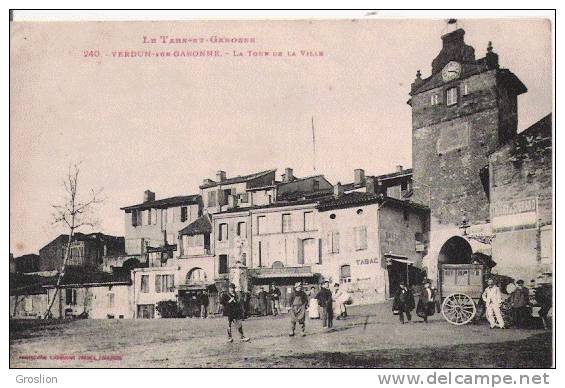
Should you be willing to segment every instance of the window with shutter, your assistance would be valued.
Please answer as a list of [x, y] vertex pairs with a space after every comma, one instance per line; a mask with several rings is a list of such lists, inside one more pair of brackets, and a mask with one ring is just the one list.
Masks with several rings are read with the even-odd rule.
[[155, 292], [157, 293], [161, 293], [162, 291], [162, 275], [156, 275], [155, 278]]
[[304, 229], [305, 231], [309, 231], [314, 230], [314, 213], [312, 212], [305, 212], [304, 215]]
[[237, 235], [242, 238], [246, 238], [247, 237], [246, 228], [246, 222], [238, 222], [237, 227]]
[[219, 255], [219, 260], [218, 273], [220, 274], [224, 274], [228, 273], [228, 256], [226, 255]]
[[182, 206], [184, 207], [181, 207], [181, 222], [186, 222], [188, 218], [188, 208], [186, 206]]
[[257, 219], [257, 234], [265, 234], [266, 232], [266, 220], [265, 216], [258, 216]]
[[448, 89], [446, 92], [446, 103], [448, 106], [457, 104], [458, 94], [458, 88], [456, 87], [455, 87]]
[[114, 293], [109, 293], [107, 294], [108, 302], [108, 308], [113, 308], [114, 306]]
[[216, 191], [209, 191], [208, 194], [208, 207], [215, 207], [217, 206], [216, 199]]
[[302, 257], [298, 264], [313, 263], [318, 263], [319, 259], [319, 245], [315, 239], [303, 239], [302, 242]]
[[283, 233], [287, 233], [291, 231], [291, 214], [282, 214], [282, 231]]
[[367, 249], [367, 231], [366, 227], [356, 227], [354, 229], [355, 245], [355, 249], [358, 250], [363, 250]]
[[333, 232], [332, 235], [332, 253], [339, 253], [340, 247], [340, 233], [338, 232]]
[[228, 224], [226, 223], [221, 223], [219, 226], [218, 241], [226, 241], [228, 238]]
[[142, 275], [141, 278], [140, 291], [143, 293], [148, 293], [149, 291], [149, 275]]
[[301, 265], [304, 264], [305, 260], [304, 245], [304, 241], [300, 239], [297, 240], [298, 246], [298, 251], [297, 260], [297, 264]]

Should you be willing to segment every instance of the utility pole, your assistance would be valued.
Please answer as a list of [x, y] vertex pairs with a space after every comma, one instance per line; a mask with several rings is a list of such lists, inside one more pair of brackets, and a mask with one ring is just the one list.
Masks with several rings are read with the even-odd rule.
[[313, 171], [316, 172], [316, 152], [315, 133], [314, 122], [314, 118], [312, 115], [311, 122], [312, 132], [313, 150]]

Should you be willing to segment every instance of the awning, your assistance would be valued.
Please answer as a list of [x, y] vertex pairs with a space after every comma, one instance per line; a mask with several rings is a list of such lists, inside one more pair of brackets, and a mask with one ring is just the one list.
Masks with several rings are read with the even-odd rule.
[[178, 285], [177, 289], [180, 291], [190, 291], [205, 290], [209, 287], [215, 284], [211, 283], [193, 283], [191, 284], [182, 284]]
[[414, 262], [409, 260], [396, 258], [390, 258], [394, 261], [409, 265], [413, 265], [414, 263]]
[[401, 255], [395, 254], [391, 252], [384, 254], [384, 257], [401, 263], [410, 265], [414, 265], [414, 262], [408, 259], [408, 257]]

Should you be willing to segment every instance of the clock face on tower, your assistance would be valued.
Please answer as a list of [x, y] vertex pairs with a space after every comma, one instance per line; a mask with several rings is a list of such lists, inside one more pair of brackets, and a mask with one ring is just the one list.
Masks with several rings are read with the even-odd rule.
[[442, 73], [442, 77], [445, 82], [453, 80], [459, 78], [461, 74], [461, 64], [457, 62], [453, 61], [451, 61], [443, 68]]

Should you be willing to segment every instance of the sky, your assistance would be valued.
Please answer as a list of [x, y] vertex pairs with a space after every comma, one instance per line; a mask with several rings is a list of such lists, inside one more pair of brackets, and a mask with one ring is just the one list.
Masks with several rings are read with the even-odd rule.
[[[298, 177], [314, 174], [311, 120], [313, 116], [316, 140], [316, 173], [323, 173], [332, 183], [353, 181], [353, 169], [364, 168], [367, 174], [381, 174], [394, 171], [396, 165], [411, 167], [411, 110], [407, 103], [409, 90], [418, 69], [425, 78], [431, 74], [431, 62], [441, 49], [441, 35], [447, 31], [445, 21], [412, 19], [370, 20], [138, 22], [21, 22], [11, 24], [10, 113], [10, 250], [15, 256], [35, 252], [64, 230], [52, 225], [52, 205], [60, 202], [64, 193], [62, 183], [70, 163], [81, 161], [79, 192], [87, 196], [89, 189], [103, 189], [104, 202], [95, 210], [100, 223], [95, 230], [114, 235], [124, 234], [123, 206], [140, 203], [145, 189], [155, 191], [157, 198], [198, 193], [203, 178], [214, 178], [217, 170], [225, 170], [229, 177], [277, 167], [278, 176], [291, 166]], [[514, 72], [528, 88], [528, 93], [519, 97], [519, 130], [523, 130], [552, 111], [553, 88], [550, 21], [541, 19], [461, 19], [457, 25], [466, 30], [465, 42], [475, 48], [476, 58], [483, 57], [490, 40], [502, 66]], [[221, 57], [123, 57], [125, 50], [160, 52], [218, 50]], [[219, 43], [210, 41], [212, 36], [251, 39], [255, 42]], [[197, 38], [197, 42], [161, 43], [159, 37]], [[247, 51], [271, 53], [268, 57], [251, 55]], [[143, 43], [144, 38], [157, 37], [157, 43]], [[319, 54], [305, 56], [301, 51]]]

